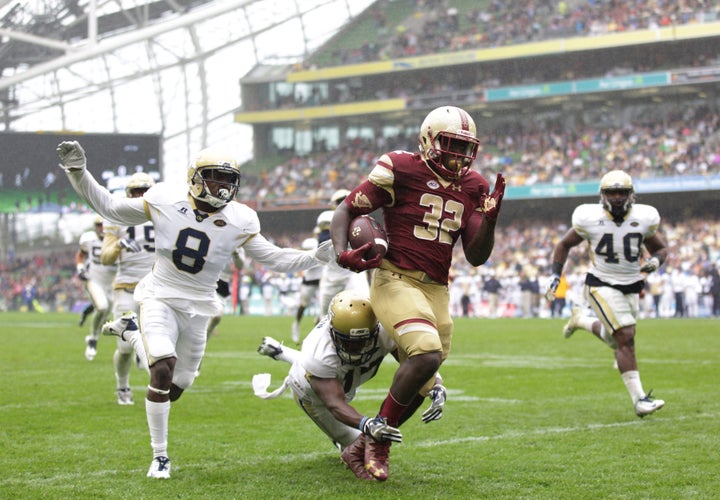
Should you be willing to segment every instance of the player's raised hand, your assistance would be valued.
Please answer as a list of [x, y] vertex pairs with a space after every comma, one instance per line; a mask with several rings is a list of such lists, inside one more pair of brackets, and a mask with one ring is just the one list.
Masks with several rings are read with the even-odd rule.
[[86, 167], [86, 156], [84, 151], [78, 141], [63, 141], [57, 146], [56, 151], [60, 159], [60, 166], [67, 172], [72, 172], [84, 170]]
[[488, 195], [484, 195], [481, 202], [481, 208], [485, 216], [485, 219], [491, 222], [496, 221], [499, 214], [500, 209], [505, 190], [506, 182], [502, 173], [497, 173], [496, 181], [492, 193]]

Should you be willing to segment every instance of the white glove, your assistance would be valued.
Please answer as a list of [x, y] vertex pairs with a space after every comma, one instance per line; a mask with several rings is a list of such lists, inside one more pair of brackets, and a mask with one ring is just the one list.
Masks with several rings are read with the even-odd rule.
[[80, 144], [76, 141], [63, 141], [57, 146], [56, 151], [60, 159], [60, 166], [67, 172], [83, 171], [86, 167], [86, 156], [84, 151]]
[[552, 302], [555, 297], [555, 293], [559, 285], [560, 281], [560, 276], [555, 274], [551, 276], [551, 280], [549, 284], [545, 293], [545, 296], [548, 301]]
[[446, 393], [446, 389], [443, 385], [437, 384], [430, 390], [428, 397], [431, 399], [431, 406], [422, 413], [422, 422], [427, 423], [442, 418], [442, 414], [447, 395]]
[[656, 257], [652, 257], [647, 260], [645, 264], [640, 268], [640, 272], [645, 273], [651, 273], [657, 270], [660, 265], [659, 259]]
[[401, 443], [402, 441], [402, 435], [398, 429], [388, 425], [387, 420], [383, 417], [377, 417], [373, 418], [363, 417], [359, 426], [360, 430], [365, 434], [371, 437], [376, 441], [389, 441]]
[[315, 258], [325, 264], [335, 260], [334, 250], [333, 245], [331, 240], [327, 240], [322, 243], [315, 249], [311, 251], [311, 252]]
[[133, 253], [137, 253], [142, 251], [141, 245], [136, 241], [132, 239], [125, 238], [118, 241], [120, 247], [128, 252]]

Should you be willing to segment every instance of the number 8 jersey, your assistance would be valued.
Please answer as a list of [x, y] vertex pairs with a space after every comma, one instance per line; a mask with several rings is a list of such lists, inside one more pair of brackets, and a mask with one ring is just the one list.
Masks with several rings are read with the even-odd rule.
[[158, 183], [144, 194], [145, 204], [155, 228], [155, 250], [158, 255], [152, 272], [143, 279], [136, 293], [136, 300], [150, 296], [161, 299], [187, 299], [198, 312], [207, 314], [214, 311], [202, 311], [204, 303], [213, 307], [216, 301], [215, 286], [218, 276], [229, 261], [233, 251], [259, 232], [260, 226], [256, 213], [244, 204], [230, 203], [221, 210], [209, 214], [198, 212], [195, 208], [194, 200], [188, 195], [186, 186]]
[[589, 243], [591, 267], [588, 272], [603, 282], [612, 285], [630, 285], [642, 280], [639, 268], [642, 244], [645, 239], [654, 235], [660, 223], [660, 215], [654, 207], [642, 204], [633, 204], [622, 223], [616, 224], [608, 212], [599, 204], [583, 204], [576, 208], [572, 216], [572, 223], [574, 231]]

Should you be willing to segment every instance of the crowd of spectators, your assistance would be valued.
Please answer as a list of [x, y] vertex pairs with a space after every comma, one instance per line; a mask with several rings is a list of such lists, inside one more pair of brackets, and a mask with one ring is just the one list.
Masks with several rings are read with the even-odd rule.
[[372, 13], [378, 36], [359, 47], [335, 50], [333, 54], [334, 64], [352, 64], [456, 51], [496, 47], [553, 39], [606, 34], [714, 21], [720, 18], [720, 7], [717, 3], [700, 0], [671, 1], [665, 0], [632, 0], [628, 1], [598, 0], [569, 1], [537, 0], [526, 2], [490, 1], [487, 5], [462, 11], [450, 0], [412, 0], [413, 14], [396, 26], [389, 26], [382, 12], [382, 2]]
[[[551, 305], [540, 296], [550, 273], [549, 255], [556, 241], [567, 229], [568, 221], [519, 220], [506, 223], [501, 220], [496, 233], [496, 243], [491, 259], [483, 266], [474, 269], [462, 258], [462, 250], [457, 245], [450, 288], [454, 315], [492, 317], [550, 317]], [[720, 219], [691, 218], [684, 220], [664, 220], [661, 228], [669, 248], [669, 257], [662, 269], [648, 281], [648, 294], [643, 303], [646, 316], [679, 317], [720, 316]], [[47, 256], [0, 263], [0, 310], [47, 311], [79, 311], [87, 302], [81, 282], [75, 276], [74, 249]], [[283, 273], [274, 273], [251, 261], [246, 266], [238, 283], [243, 303], [238, 312], [249, 312], [247, 301], [254, 293], [267, 302], [260, 314], [294, 314], [297, 294], [301, 280], [299, 275], [290, 276]], [[567, 301], [561, 314], [567, 316], [571, 305], [582, 301], [581, 289], [588, 258], [584, 245], [573, 250], [566, 265], [566, 278], [569, 286]], [[294, 246], [308, 235], [284, 234], [273, 238], [280, 246]], [[657, 311], [653, 300], [655, 287], [660, 290], [657, 300]], [[317, 314], [316, 309], [310, 308], [308, 314]]]
[[[687, 106], [661, 116], [659, 111], [648, 108], [642, 120], [631, 121], [620, 127], [596, 124], [566, 128], [556, 123], [528, 123], [498, 128], [489, 133], [479, 132], [481, 150], [474, 167], [488, 178], [494, 178], [494, 173], [503, 172], [510, 188], [545, 183], [561, 183], [598, 180], [604, 170], [623, 169], [636, 179], [676, 176], [703, 176], [720, 174], [720, 113], [705, 107]], [[336, 189], [356, 185], [369, 171], [379, 154], [396, 149], [417, 151], [417, 136], [372, 139], [356, 139], [335, 150], [321, 151], [305, 156], [295, 156], [261, 175], [245, 175], [239, 199], [255, 202], [259, 207], [324, 203]]]

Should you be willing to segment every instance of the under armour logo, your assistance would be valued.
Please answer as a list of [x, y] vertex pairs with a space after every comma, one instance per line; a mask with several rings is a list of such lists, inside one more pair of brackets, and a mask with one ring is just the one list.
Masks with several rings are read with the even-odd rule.
[[178, 212], [184, 215], [187, 214], [187, 210], [189, 210], [185, 207], [183, 207], [179, 209]]
[[462, 187], [463, 186], [454, 184], [451, 186], [453, 191], [462, 191]]

